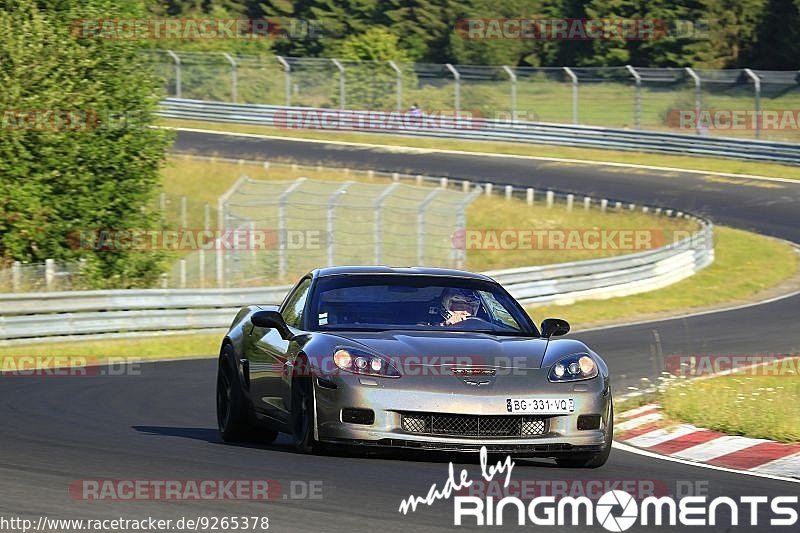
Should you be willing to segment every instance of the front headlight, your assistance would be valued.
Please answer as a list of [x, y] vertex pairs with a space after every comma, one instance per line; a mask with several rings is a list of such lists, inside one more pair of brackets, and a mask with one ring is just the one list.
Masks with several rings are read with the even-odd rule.
[[333, 359], [335, 364], [339, 369], [356, 374], [373, 376], [378, 377], [400, 377], [400, 373], [396, 368], [388, 359], [377, 354], [356, 348], [348, 347], [338, 347], [334, 350]]
[[548, 376], [549, 381], [554, 382], [562, 382], [584, 380], [593, 378], [598, 375], [598, 371], [597, 366], [593, 359], [587, 354], [572, 354], [557, 361], [552, 367]]

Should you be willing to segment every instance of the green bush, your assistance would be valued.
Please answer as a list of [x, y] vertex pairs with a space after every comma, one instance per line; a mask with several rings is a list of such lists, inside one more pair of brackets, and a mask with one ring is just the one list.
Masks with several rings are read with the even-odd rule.
[[94, 250], [75, 245], [77, 232], [104, 229], [151, 228], [157, 222], [149, 208], [159, 183], [159, 172], [170, 138], [164, 131], [150, 128], [161, 90], [132, 41], [80, 38], [70, 34], [70, 22], [82, 18], [129, 18], [146, 16], [142, 5], [135, 2], [116, 3], [109, 0], [0, 0], [0, 109], [3, 113], [0, 155], [0, 261], [40, 262], [49, 257], [64, 262], [85, 258], [92, 287], [150, 285], [161, 271], [160, 255], [148, 252]]

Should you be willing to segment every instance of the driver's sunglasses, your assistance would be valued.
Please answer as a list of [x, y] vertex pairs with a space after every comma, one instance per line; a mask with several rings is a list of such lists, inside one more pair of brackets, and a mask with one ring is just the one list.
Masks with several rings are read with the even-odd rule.
[[463, 310], [470, 311], [478, 308], [479, 304], [479, 301], [474, 299], [468, 299], [459, 297], [455, 297], [449, 301], [449, 310], [454, 311]]

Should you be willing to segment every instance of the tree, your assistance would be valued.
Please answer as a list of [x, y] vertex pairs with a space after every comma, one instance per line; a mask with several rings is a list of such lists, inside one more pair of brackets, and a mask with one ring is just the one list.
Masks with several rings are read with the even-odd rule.
[[[359, 35], [353, 35], [341, 42], [334, 52], [337, 57], [348, 62], [345, 74], [348, 106], [360, 109], [391, 109], [395, 104], [396, 73], [389, 64], [389, 60], [401, 64], [410, 62], [409, 57], [399, 46], [399, 40], [396, 35], [382, 27], [374, 27]], [[404, 85], [415, 84], [416, 80], [412, 73], [406, 72], [403, 81]]]
[[[95, 250], [76, 246], [76, 235], [102, 229], [151, 228], [155, 217], [149, 208], [159, 185], [159, 169], [170, 141], [166, 132], [150, 128], [160, 95], [159, 83], [145, 66], [134, 41], [74, 37], [65, 21], [90, 18], [132, 18], [146, 16], [142, 5], [101, 0], [0, 0], [0, 86], [0, 110], [4, 110], [0, 148], [0, 258], [6, 262], [14, 260], [38, 262], [48, 258], [67, 261], [85, 258], [93, 286], [127, 286], [151, 284], [160, 271], [160, 255], [128, 250]], [[69, 117], [56, 122], [54, 116]]]

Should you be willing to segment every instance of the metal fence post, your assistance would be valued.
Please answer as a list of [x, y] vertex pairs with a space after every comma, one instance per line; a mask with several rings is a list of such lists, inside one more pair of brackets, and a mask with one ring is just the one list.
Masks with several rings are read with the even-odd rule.
[[227, 59], [231, 66], [231, 88], [232, 102], [235, 103], [237, 102], [238, 94], [238, 81], [237, 66], [236, 62], [232, 56], [227, 53], [223, 53], [223, 56]]
[[578, 78], [576, 74], [568, 67], [564, 66], [563, 69], [568, 76], [571, 80], [572, 92], [572, 120], [573, 124], [579, 124], [578, 117]]
[[187, 277], [186, 260], [182, 258], [179, 262], [179, 283], [180, 288], [186, 288], [187, 282]]
[[291, 66], [282, 56], [276, 55], [276, 58], [283, 67], [284, 75], [284, 83], [285, 103], [286, 107], [291, 106]]
[[175, 65], [175, 94], [176, 98], [182, 98], [182, 81], [181, 62], [180, 58], [176, 53], [171, 50], [167, 50], [167, 52], [173, 60]]
[[425, 237], [425, 212], [429, 205], [435, 198], [436, 195], [443, 189], [436, 188], [429, 193], [419, 205], [417, 216], [417, 265], [422, 266], [424, 261]]
[[373, 206], [374, 212], [373, 230], [374, 246], [374, 261], [376, 265], [381, 264], [382, 258], [382, 208], [385, 200], [399, 184], [398, 182], [394, 182], [384, 189], [375, 201]]
[[[224, 193], [218, 198], [218, 220], [217, 227], [219, 235], [226, 228], [226, 202], [230, 197], [243, 183], [250, 178], [244, 174]], [[216, 279], [218, 287], [224, 287], [225, 280], [224, 267], [224, 258], [221, 239], [219, 237], [215, 239], [216, 265]]]
[[[205, 249], [203, 246], [199, 246], [198, 255], [198, 275], [200, 287], [205, 287]], [[204, 204], [204, 217], [203, 228], [206, 233], [210, 230], [210, 205], [207, 203]]]
[[55, 264], [54, 259], [49, 259], [49, 258], [45, 260], [45, 278], [46, 290], [49, 291], [53, 290], [54, 286], [55, 276]]
[[402, 73], [400, 69], [394, 61], [391, 60], [387, 62], [394, 71], [396, 75], [396, 108], [399, 113], [402, 109]]
[[701, 131], [699, 118], [701, 109], [701, 100], [702, 96], [701, 87], [701, 80], [699, 76], [689, 67], [685, 67], [686, 73], [691, 77], [694, 82], [695, 90], [695, 113], [696, 133], [700, 135]]
[[463, 247], [456, 247], [456, 268], [463, 268], [465, 261], [467, 241], [466, 226], [466, 209], [476, 198], [482, 194], [480, 187], [476, 187], [460, 204], [457, 210], [456, 217], [456, 226], [454, 234], [457, 234], [463, 231], [464, 239]]
[[327, 228], [327, 266], [334, 266], [334, 252], [335, 240], [334, 236], [335, 224], [335, 212], [336, 202], [339, 196], [344, 193], [355, 182], [348, 181], [338, 188], [328, 199], [326, 212]]
[[506, 65], [502, 66], [503, 69], [509, 77], [511, 88], [510, 86], [511, 110], [511, 115], [512, 123], [516, 123], [517, 113], [517, 77], [515, 73]]
[[745, 68], [744, 71], [749, 78], [753, 81], [754, 87], [754, 100], [756, 124], [755, 131], [755, 138], [759, 140], [761, 129], [761, 112], [760, 114], [761, 107], [760, 103], [761, 91], [761, 82], [760, 77], [749, 68]]
[[278, 274], [281, 279], [285, 278], [288, 270], [287, 251], [287, 230], [286, 211], [289, 195], [302, 185], [306, 178], [300, 176], [296, 181], [289, 186], [278, 198], [278, 212], [277, 216], [278, 222], [278, 256]]
[[180, 199], [180, 219], [181, 229], [187, 228], [187, 197], [183, 194]]
[[641, 128], [641, 88], [642, 78], [631, 65], [626, 65], [627, 70], [631, 73], [635, 81], [635, 91], [634, 114], [634, 119], [635, 129], [640, 130]]
[[339, 107], [343, 110], [345, 109], [345, 70], [341, 62], [337, 59], [331, 59], [332, 63], [335, 65], [339, 72], [339, 97], [340, 103]]
[[456, 70], [452, 64], [448, 63], [444, 66], [452, 73], [454, 80], [454, 110], [457, 115], [460, 110], [460, 73]]
[[20, 261], [14, 261], [11, 268], [12, 286], [12, 290], [15, 292], [19, 291], [21, 286], [21, 265]]

